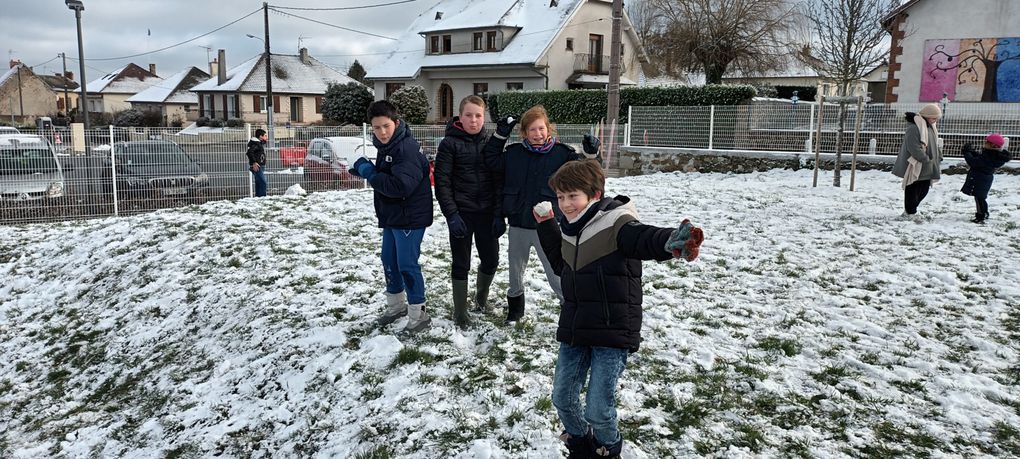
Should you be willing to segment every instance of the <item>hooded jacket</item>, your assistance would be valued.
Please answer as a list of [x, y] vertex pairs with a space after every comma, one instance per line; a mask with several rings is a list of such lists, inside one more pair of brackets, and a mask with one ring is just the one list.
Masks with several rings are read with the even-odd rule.
[[961, 191], [965, 194], [986, 199], [993, 182], [995, 169], [1004, 166], [1011, 158], [1010, 151], [983, 148], [979, 154], [976, 147], [969, 143], [963, 146], [962, 153], [967, 163], [970, 168]]
[[493, 172], [503, 174], [503, 181], [499, 209], [508, 220], [508, 226], [530, 229], [536, 229], [536, 223], [532, 214], [532, 207], [542, 201], [551, 201], [556, 216], [562, 215], [557, 203], [556, 194], [548, 184], [550, 177], [566, 162], [583, 158], [573, 148], [567, 145], [557, 142], [546, 152], [536, 152], [524, 147], [520, 142], [505, 146], [507, 140], [492, 135], [484, 148], [486, 165]]
[[938, 144], [938, 138], [936, 130], [931, 125], [926, 123], [929, 141], [927, 145], [921, 143], [921, 137], [919, 129], [914, 121], [916, 114], [908, 112], [905, 117], [908, 124], [900, 151], [894, 164], [892, 172], [895, 176], [903, 178], [907, 170], [908, 159], [912, 157], [921, 163], [921, 168], [917, 180], [939, 180], [941, 176], [942, 151]]
[[642, 260], [669, 260], [673, 255], [664, 248], [673, 230], [641, 224], [637, 219], [636, 209], [627, 197], [604, 198], [591, 207], [575, 223], [567, 223], [563, 217], [538, 223], [538, 232], [543, 250], [555, 272], [561, 279], [564, 301], [559, 318], [556, 335], [557, 341], [576, 346], [593, 346], [621, 348], [634, 352], [639, 349], [642, 318]]
[[368, 181], [374, 191], [374, 205], [380, 228], [418, 229], [430, 226], [433, 221], [432, 193], [429, 177], [429, 164], [419, 145], [405, 122], [400, 120], [388, 144], [383, 144], [373, 134], [373, 144], [378, 151], [375, 165], [377, 173]]
[[485, 164], [484, 151], [488, 135], [484, 128], [478, 133], [473, 135], [468, 133], [463, 129], [458, 117], [454, 117], [447, 125], [445, 136], [439, 144], [435, 164], [435, 186], [436, 197], [443, 215], [447, 217], [460, 213], [470, 213], [499, 215], [499, 194], [502, 188], [503, 176], [488, 169]]
[[261, 167], [266, 165], [266, 157], [263, 143], [258, 138], [252, 138], [248, 141], [246, 154], [250, 167], [257, 162]]

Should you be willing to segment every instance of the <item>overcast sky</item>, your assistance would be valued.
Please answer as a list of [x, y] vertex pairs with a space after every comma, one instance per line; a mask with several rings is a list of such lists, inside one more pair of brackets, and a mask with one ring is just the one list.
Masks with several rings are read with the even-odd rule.
[[[167, 77], [189, 66], [195, 66], [208, 71], [206, 47], [212, 48], [208, 56], [215, 58], [217, 49], [225, 49], [227, 66], [232, 67], [262, 52], [264, 43], [244, 35], [264, 36], [263, 0], [83, 0], [82, 24], [87, 81], [92, 81], [131, 62], [147, 68], [148, 64], [156, 64], [158, 76]], [[0, 0], [0, 45], [7, 58], [19, 59], [38, 73], [52, 74], [61, 72], [61, 59], [55, 57], [63, 51], [67, 56], [67, 68], [79, 79], [78, 53], [74, 12], [68, 9], [62, 0]], [[269, 10], [271, 48], [274, 54], [297, 54], [299, 37], [312, 56], [344, 71], [356, 59], [369, 70], [395, 42], [307, 21]], [[288, 13], [335, 25], [397, 39], [421, 12], [435, 4], [439, 0], [416, 0], [409, 3], [356, 10], [336, 11], [281, 10]], [[289, 7], [330, 8], [385, 4], [402, 0], [270, 0], [270, 6]], [[139, 54], [165, 47], [208, 33], [257, 10], [255, 14], [223, 29], [188, 43], [157, 53], [124, 59], [98, 60]]]

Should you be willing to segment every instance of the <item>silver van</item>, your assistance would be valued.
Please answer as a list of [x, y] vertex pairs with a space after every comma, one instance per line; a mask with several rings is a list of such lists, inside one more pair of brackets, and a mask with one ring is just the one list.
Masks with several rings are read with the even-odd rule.
[[51, 145], [41, 136], [22, 134], [2, 134], [0, 138], [0, 201], [22, 201], [57, 198], [64, 196], [65, 190], [65, 180], [61, 166]]

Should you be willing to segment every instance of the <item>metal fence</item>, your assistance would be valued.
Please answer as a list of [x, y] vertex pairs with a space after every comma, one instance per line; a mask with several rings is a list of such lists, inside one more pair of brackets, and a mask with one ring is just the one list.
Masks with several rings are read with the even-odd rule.
[[[106, 128], [89, 130], [76, 138], [70, 129], [60, 128], [45, 131], [21, 130], [25, 134], [37, 136], [47, 143], [46, 152], [26, 147], [30, 142], [15, 146], [0, 141], [0, 225], [127, 215], [218, 200], [234, 200], [253, 196], [254, 189], [246, 155], [246, 145], [257, 125], [240, 128]], [[313, 140], [329, 137], [345, 137], [354, 142], [371, 145], [368, 126], [347, 126], [334, 127], [277, 127], [274, 131], [275, 148], [268, 149], [265, 172], [269, 195], [280, 195], [296, 184], [307, 191], [363, 188], [364, 181], [347, 173], [347, 162], [324, 156], [309, 147]], [[445, 131], [445, 125], [412, 126], [412, 132], [429, 158], [433, 159]], [[558, 131], [561, 141], [576, 144], [579, 150], [583, 135], [594, 131], [589, 125], [560, 125]], [[623, 142], [625, 132], [617, 132], [617, 142]]]
[[[797, 152], [812, 151], [820, 143], [821, 152], [833, 154], [836, 150], [841, 115], [840, 105], [826, 103], [820, 117], [817, 103], [794, 104], [775, 101], [756, 101], [751, 105], [729, 106], [631, 107], [629, 145], [729, 150], [751, 150]], [[998, 132], [1006, 136], [1020, 136], [1020, 107], [1007, 106], [993, 107], [950, 103], [938, 125], [945, 157], [961, 157], [961, 147], [968, 142], [980, 143], [989, 132]], [[906, 126], [905, 113], [918, 111], [924, 104], [868, 104], [860, 111], [861, 125], [858, 153], [893, 155], [898, 154]], [[844, 106], [842, 121], [842, 152], [850, 153], [858, 117], [856, 103]], [[1014, 152], [1014, 159], [1020, 159], [1020, 155]]]

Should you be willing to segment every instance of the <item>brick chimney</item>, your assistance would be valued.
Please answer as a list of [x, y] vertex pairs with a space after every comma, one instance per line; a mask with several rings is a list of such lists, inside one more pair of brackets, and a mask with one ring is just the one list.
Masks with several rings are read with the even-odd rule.
[[209, 68], [209, 72], [210, 76], [215, 77], [218, 75], [218, 60], [215, 58], [208, 64]]
[[[65, 71], [63, 77], [71, 81], [74, 81], [74, 73], [70, 71]], [[58, 74], [57, 74], [58, 76], [60, 75]]]
[[227, 78], [227, 74], [225, 56], [225, 49], [218, 49], [217, 66], [217, 70], [216, 74], [217, 78], [217, 84], [222, 85], [226, 82]]
[[310, 65], [311, 63], [307, 48], [302, 48], [299, 50], [299, 54], [301, 62], [306, 65]]
[[152, 63], [150, 63], [149, 66], [149, 72], [154, 75], [158, 75], [156, 73], [156, 64]]
[[13, 68], [21, 64], [21, 61], [17, 59], [11, 59], [9, 62], [9, 68]]

